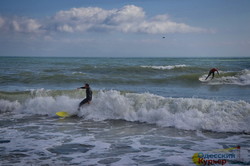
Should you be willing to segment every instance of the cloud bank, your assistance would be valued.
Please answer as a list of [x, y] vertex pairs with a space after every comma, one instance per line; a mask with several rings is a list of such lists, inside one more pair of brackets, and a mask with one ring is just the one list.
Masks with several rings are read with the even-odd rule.
[[0, 16], [0, 32], [23, 33], [39, 34], [44, 33], [57, 33], [61, 32], [72, 33], [82, 33], [95, 31], [102, 32], [114, 32], [112, 31], [127, 33], [135, 33], [156, 34], [179, 33], [196, 33], [205, 32], [209, 31], [203, 28], [195, 27], [188, 25], [184, 23], [178, 23], [171, 20], [168, 15], [158, 15], [152, 18], [147, 18], [144, 10], [140, 7], [132, 5], [128, 5], [118, 9], [107, 10], [100, 8], [96, 7], [80, 8], [74, 8], [67, 10], [57, 12], [55, 15], [45, 19], [39, 19], [20, 17], [6, 17]]

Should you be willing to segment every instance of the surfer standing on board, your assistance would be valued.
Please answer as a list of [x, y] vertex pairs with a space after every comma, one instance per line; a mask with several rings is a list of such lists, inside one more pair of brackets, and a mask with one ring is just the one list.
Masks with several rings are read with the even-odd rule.
[[205, 80], [207, 80], [207, 79], [212, 73], [212, 78], [213, 80], [215, 73], [214, 75], [215, 71], [218, 73], [219, 76], [219, 74], [218, 69], [214, 68], [212, 68], [209, 72], [209, 73]]
[[86, 98], [80, 102], [78, 109], [79, 111], [80, 109], [80, 107], [85, 104], [88, 103], [89, 105], [92, 99], [92, 91], [89, 85], [89, 84], [86, 83], [84, 87], [76, 88], [79, 89], [86, 89]]

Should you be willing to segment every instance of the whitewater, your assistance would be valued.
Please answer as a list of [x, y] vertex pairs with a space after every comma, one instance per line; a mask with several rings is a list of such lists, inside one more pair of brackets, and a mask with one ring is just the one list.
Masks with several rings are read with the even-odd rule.
[[[45, 115], [51, 117], [56, 117], [55, 113], [59, 110], [66, 110], [71, 114], [75, 114], [85, 119], [97, 121], [111, 120], [113, 119], [124, 120], [132, 122], [144, 122], [150, 124], [155, 124], [162, 127], [173, 127], [186, 130], [208, 130], [218, 132], [250, 132], [250, 104], [244, 101], [214, 101], [206, 99], [186, 98], [167, 98], [147, 93], [140, 94], [136, 93], [123, 93], [115, 90], [105, 91], [99, 91], [93, 96], [95, 99], [92, 104], [85, 106], [78, 112], [76, 108], [81, 100], [66, 95], [52, 96], [44, 90], [38, 90], [40, 95], [37, 94], [21, 103], [17, 101], [9, 102], [11, 101], [0, 99], [0, 106], [1, 113], [25, 114], [38, 115]], [[71, 92], [72, 95], [75, 92]]]
[[[207, 154], [211, 156], [220, 152], [224, 155], [233, 154], [234, 158], [221, 159], [228, 165], [249, 165], [250, 145], [250, 67], [248, 58], [147, 58], [52, 58], [6, 57], [0, 57], [0, 149], [1, 165], [122, 165], [198, 165], [195, 159], [196, 154]], [[85, 96], [85, 90], [76, 90], [85, 83], [89, 83], [93, 91], [93, 99], [91, 104], [86, 104], [78, 111], [77, 106]], [[215, 78], [205, 83], [198, 80], [207, 76], [208, 72], [211, 67], [219, 67], [219, 75], [215, 73]], [[56, 116], [57, 111], [66, 111], [74, 116], [66, 118], [61, 118]], [[219, 160], [213, 158], [214, 162]]]

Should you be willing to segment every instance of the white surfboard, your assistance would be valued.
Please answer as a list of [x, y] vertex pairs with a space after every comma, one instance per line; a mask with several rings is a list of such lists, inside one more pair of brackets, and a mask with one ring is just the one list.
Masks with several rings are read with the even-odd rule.
[[210, 78], [209, 78], [206, 80], [207, 75], [201, 75], [203, 76], [199, 77], [199, 81], [204, 82], [206, 82], [210, 81]]

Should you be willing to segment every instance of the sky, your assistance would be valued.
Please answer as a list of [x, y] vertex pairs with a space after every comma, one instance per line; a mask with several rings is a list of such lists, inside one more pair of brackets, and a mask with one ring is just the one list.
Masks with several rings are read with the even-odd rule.
[[38, 57], [42, 56], [47, 57], [57, 56], [78, 57], [250, 57], [250, 0], [43, 0], [39, 1], [35, 0], [0, 0], [0, 56], [25, 56]]

